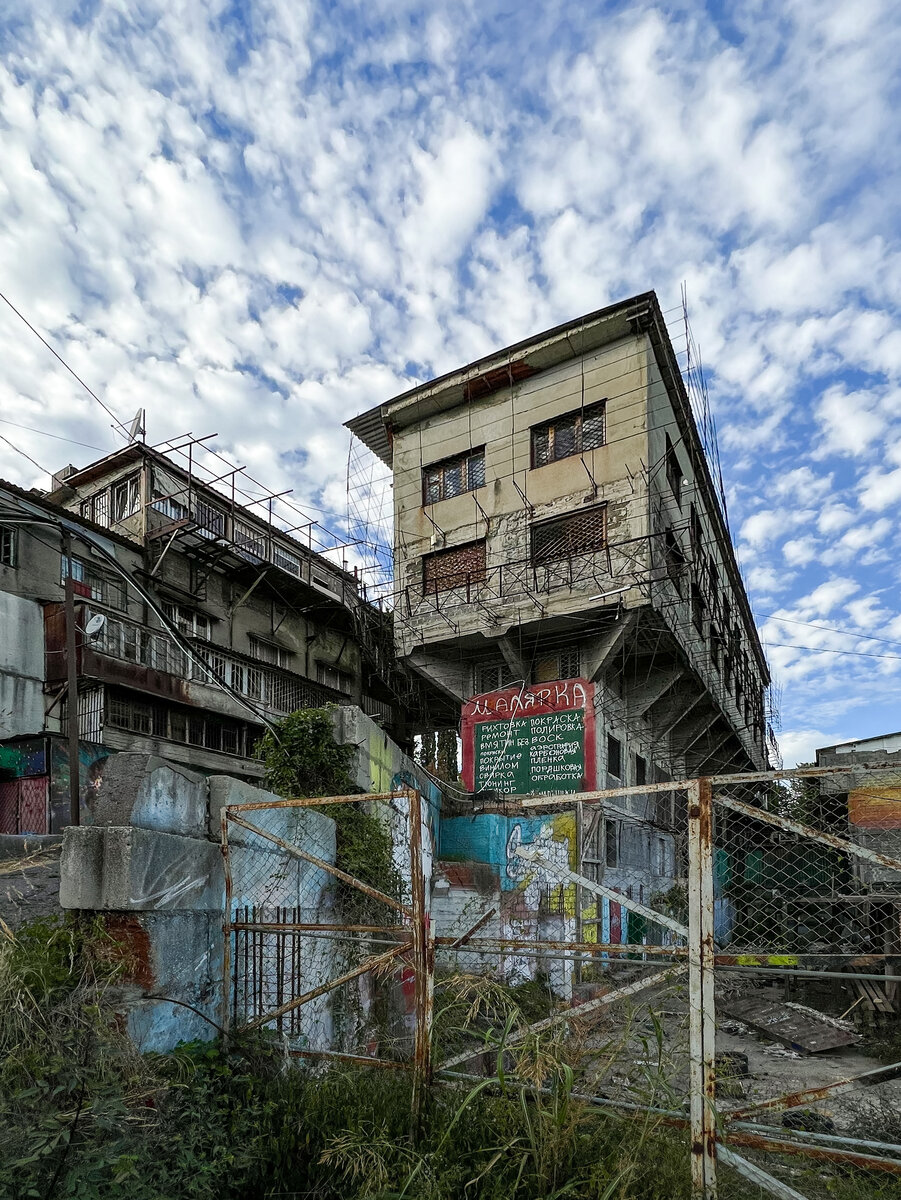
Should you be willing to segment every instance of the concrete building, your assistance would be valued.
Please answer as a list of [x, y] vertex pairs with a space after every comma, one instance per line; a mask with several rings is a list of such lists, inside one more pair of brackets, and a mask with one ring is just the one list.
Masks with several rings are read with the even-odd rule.
[[66, 574], [72, 572], [75, 596], [75, 630], [83, 787], [90, 787], [94, 765], [113, 750], [155, 753], [198, 770], [258, 779], [263, 771], [251, 754], [267, 723], [299, 708], [355, 702], [399, 738], [426, 689], [395, 665], [388, 618], [365, 600], [356, 577], [300, 540], [199, 479], [195, 471], [142, 444], [133, 443], [87, 467], [60, 472], [49, 496], [0, 484], [0, 788], [6, 788], [0, 832], [46, 832], [66, 822], [68, 778], [62, 735], [67, 729], [67, 632], [63, 599]]
[[[769, 673], [733, 550], [724, 511], [656, 296], [648, 292], [552, 329], [413, 388], [348, 422], [350, 430], [394, 470], [395, 640], [398, 656], [464, 708], [464, 780], [483, 806], [496, 793], [574, 791], [769, 766], [764, 699]], [[618, 814], [596, 812], [581, 836], [583, 870], [638, 899], [670, 888], [681, 873], [672, 836], [679, 820], [668, 796], [633, 797]], [[604, 910], [604, 929], [619, 919]]]

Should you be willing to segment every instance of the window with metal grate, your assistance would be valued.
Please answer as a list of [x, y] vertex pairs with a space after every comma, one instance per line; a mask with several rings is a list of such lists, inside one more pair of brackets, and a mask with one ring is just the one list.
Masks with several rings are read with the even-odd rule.
[[486, 545], [484, 539], [428, 554], [423, 557], [423, 594], [431, 594], [464, 586], [485, 580], [486, 566]]
[[531, 556], [533, 564], [537, 565], [580, 554], [604, 549], [606, 545], [606, 505], [599, 505], [537, 523], [531, 527]]
[[485, 447], [482, 446], [448, 458], [423, 468], [423, 504], [430, 504], [478, 489], [485, 485]]
[[562, 415], [548, 422], [532, 427], [531, 432], [532, 467], [534, 468], [602, 446], [605, 442], [606, 399], [593, 404]]

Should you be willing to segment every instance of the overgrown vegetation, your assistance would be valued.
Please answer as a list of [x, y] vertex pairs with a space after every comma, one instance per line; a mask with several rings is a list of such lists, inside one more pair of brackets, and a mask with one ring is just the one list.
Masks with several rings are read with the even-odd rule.
[[[69, 919], [37, 924], [18, 934], [0, 933], [0, 1195], [11, 1200], [120, 1200], [257, 1200], [303, 1196], [325, 1200], [471, 1200], [681, 1200], [690, 1194], [687, 1140], [644, 1114], [632, 1119], [591, 1107], [574, 1095], [575, 1062], [586, 1050], [584, 1031], [506, 1046], [511, 1031], [549, 1008], [541, 989], [512, 990], [471, 975], [442, 981], [443, 1022], [481, 1032], [489, 1075], [433, 1086], [418, 1141], [410, 1137], [411, 1085], [407, 1072], [335, 1069], [317, 1073], [291, 1065], [277, 1040], [261, 1035], [222, 1044], [190, 1044], [167, 1056], [139, 1056], [129, 1044], [117, 1015], [118, 990], [128, 966], [127, 956], [98, 923]], [[805, 1194], [846, 1200], [899, 1195], [891, 1178], [803, 1167], [794, 1159], [792, 1183]], [[754, 1189], [724, 1171], [720, 1195], [730, 1200], [756, 1195]], [[616, 1062], [617, 1050], [592, 1041], [591, 1054]], [[647, 1036], [661, 1048], [660, 1030]]]
[[[310, 798], [352, 794], [357, 791], [349, 774], [355, 747], [335, 744], [332, 721], [328, 709], [305, 709], [288, 715], [263, 737], [255, 748], [255, 756], [264, 763], [266, 787], [282, 796]], [[383, 820], [356, 803], [324, 806], [318, 809], [334, 821], [336, 826], [336, 865], [354, 877], [394, 898], [400, 898], [402, 882], [393, 860], [390, 831]], [[385, 907], [353, 887], [342, 887], [339, 897], [347, 923], [385, 920]]]

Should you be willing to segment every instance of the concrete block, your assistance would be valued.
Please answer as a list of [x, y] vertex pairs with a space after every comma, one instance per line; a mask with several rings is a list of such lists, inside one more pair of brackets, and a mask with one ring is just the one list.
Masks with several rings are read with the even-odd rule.
[[[229, 805], [272, 802], [280, 801], [282, 797], [239, 779], [222, 775], [213, 775], [208, 778], [208, 816], [207, 835], [217, 842], [221, 840], [221, 809]], [[253, 819], [253, 814], [247, 814], [248, 819]]]
[[63, 908], [131, 911], [185, 909], [221, 912], [224, 902], [224, 880], [220, 848], [209, 841], [139, 828], [138, 827], [71, 827], [65, 830], [61, 866], [60, 901]]
[[151, 755], [136, 753], [121, 753], [114, 756], [106, 763], [94, 810], [94, 824], [104, 826], [131, 826], [168, 833], [197, 837], [207, 837], [208, 786], [206, 777], [181, 766]]
[[183, 1041], [208, 1040], [216, 1036], [221, 1018], [222, 950], [222, 933], [219, 913], [176, 911], [109, 914], [106, 920], [107, 931], [125, 948], [130, 974], [117, 997], [118, 1006], [125, 1016], [130, 1037], [140, 1051], [167, 1052]]

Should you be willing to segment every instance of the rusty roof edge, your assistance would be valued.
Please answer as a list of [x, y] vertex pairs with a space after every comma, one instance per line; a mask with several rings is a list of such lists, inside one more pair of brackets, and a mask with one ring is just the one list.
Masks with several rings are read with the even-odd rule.
[[[465, 365], [413, 387], [345, 422], [345, 426], [390, 467], [392, 460], [388, 423], [389, 410], [396, 413], [398, 407], [415, 408], [423, 402], [436, 399], [463, 387], [474, 379], [493, 369], [501, 368], [514, 361], [523, 361], [528, 355], [566, 343], [566, 353], [555, 361], [565, 361], [582, 353], [584, 348], [575, 349], [570, 340], [571, 333], [580, 332], [583, 337], [587, 331], [606, 324], [620, 315], [632, 320], [643, 307], [657, 302], [656, 293], [651, 290], [601, 308], [502, 348]], [[538, 370], [557, 363], [538, 364]]]

